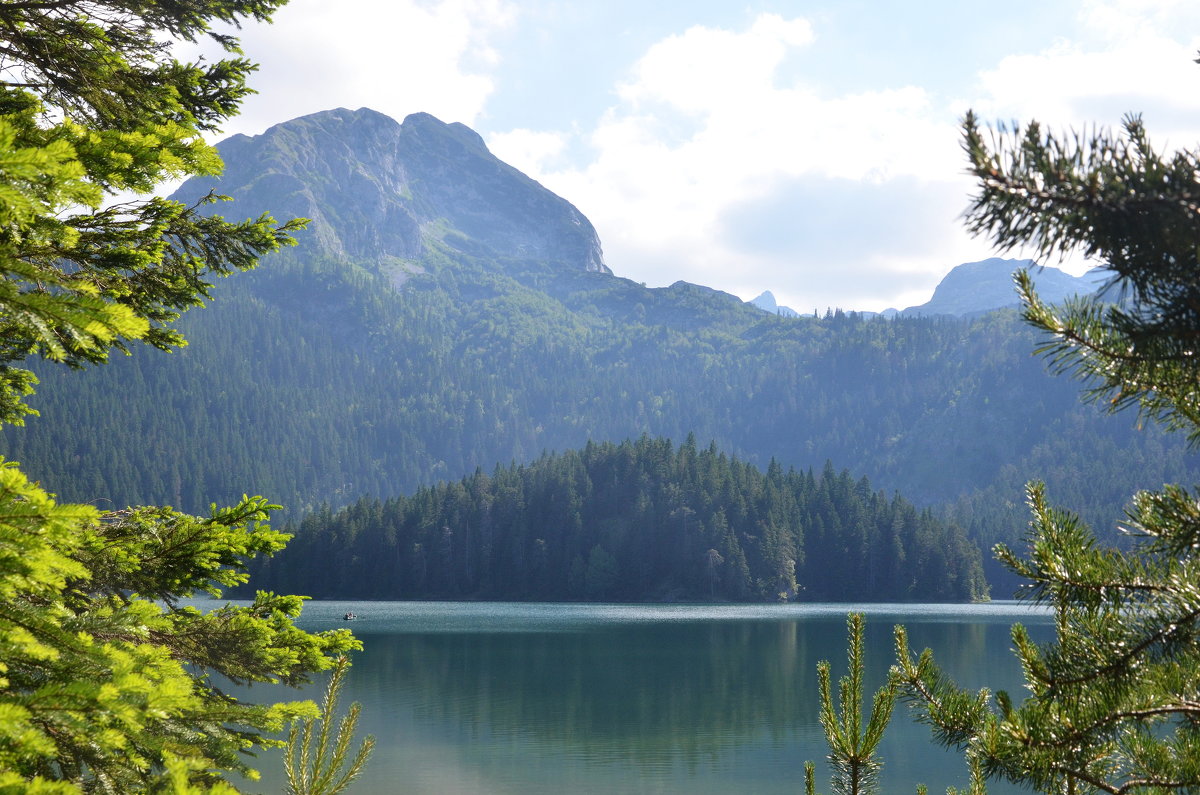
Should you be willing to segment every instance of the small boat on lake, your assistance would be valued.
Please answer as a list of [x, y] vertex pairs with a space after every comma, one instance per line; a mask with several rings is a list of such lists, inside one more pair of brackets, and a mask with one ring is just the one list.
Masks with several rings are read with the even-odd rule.
[[347, 612], [344, 616], [344, 620], [356, 620], [357, 616], [354, 612]]

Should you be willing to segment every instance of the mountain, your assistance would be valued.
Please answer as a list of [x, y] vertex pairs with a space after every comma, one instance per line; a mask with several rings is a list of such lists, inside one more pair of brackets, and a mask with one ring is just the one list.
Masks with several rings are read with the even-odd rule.
[[1096, 291], [1101, 282], [1093, 272], [1077, 278], [1053, 267], [1039, 267], [1031, 260], [1019, 260], [992, 258], [983, 261], [962, 264], [953, 268], [937, 286], [931, 299], [924, 304], [907, 308], [900, 313], [905, 316], [923, 316], [950, 315], [964, 317], [1020, 304], [1012, 280], [1012, 273], [1021, 268], [1030, 268], [1034, 283], [1041, 297], [1049, 303], [1056, 303], [1075, 295], [1085, 295]]
[[[890, 309], [878, 314], [884, 317], [925, 317], [944, 316], [967, 317], [1019, 305], [1012, 278], [1013, 272], [1021, 268], [1030, 268], [1041, 297], [1051, 303], [1057, 303], [1072, 296], [1091, 294], [1101, 287], [1104, 279], [1097, 270], [1078, 278], [1053, 267], [1039, 267], [1031, 260], [991, 258], [984, 261], [960, 264], [952, 269], [937, 286], [929, 302], [900, 311]], [[771, 313], [786, 317], [799, 317], [798, 313], [787, 307], [779, 307], [773, 294], [767, 290], [749, 303]], [[877, 313], [861, 312], [862, 316], [873, 317]]]
[[400, 282], [435, 246], [497, 261], [544, 261], [559, 267], [609, 274], [594, 227], [574, 206], [492, 155], [479, 135], [461, 123], [446, 124], [426, 113], [411, 114], [401, 123], [366, 108], [355, 111], [340, 109], [317, 113], [274, 126], [258, 137], [235, 135], [218, 145], [226, 169], [220, 177], [195, 178], [185, 183], [172, 198], [190, 202], [212, 190], [235, 197], [235, 203], [215, 205], [223, 215], [255, 215], [267, 211], [280, 218], [309, 217], [309, 232], [300, 238], [302, 253], [378, 263], [396, 273]]
[[822, 470], [827, 461], [948, 517], [981, 544], [1019, 540], [1027, 519], [1021, 489], [1030, 478], [1045, 479], [1049, 497], [1110, 528], [1133, 490], [1200, 479], [1200, 467], [1182, 440], [1080, 403], [1078, 382], [1050, 375], [1032, 352], [1038, 340], [1011, 310], [962, 319], [947, 316], [871, 319], [854, 312], [788, 319], [770, 314], [727, 293], [683, 282], [652, 289], [608, 272], [593, 229], [572, 205], [495, 159], [469, 129], [417, 113], [399, 124], [368, 110], [336, 110], [280, 124], [258, 137], [234, 137], [219, 146], [229, 165], [220, 181], [187, 182], [178, 195], [189, 200], [213, 188], [236, 197], [219, 211], [239, 217], [270, 209], [281, 219], [297, 214], [314, 219], [303, 243], [213, 287], [214, 303], [181, 319], [188, 346], [171, 355], [139, 350], [92, 370], [38, 367], [41, 384], [30, 402], [42, 415], [0, 433], [0, 452], [35, 478], [54, 483], [61, 499], [110, 506], [167, 503], [192, 512], [258, 492], [286, 505], [291, 517], [365, 496], [388, 497], [589, 443], [649, 437], [709, 441], [751, 466]]
[[747, 302], [765, 311], [775, 315], [792, 318], [799, 317], [799, 313], [789, 307], [783, 306], [779, 306], [776, 301], [775, 297], [771, 291], [765, 291], [755, 298]]

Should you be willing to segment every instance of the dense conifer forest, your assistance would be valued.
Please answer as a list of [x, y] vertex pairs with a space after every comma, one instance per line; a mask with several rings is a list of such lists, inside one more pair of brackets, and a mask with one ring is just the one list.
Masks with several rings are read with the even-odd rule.
[[336, 513], [326, 508], [300, 521], [288, 549], [259, 570], [252, 582], [259, 588], [291, 587], [316, 597], [641, 601], [650, 600], [862, 600], [965, 601], [986, 595], [979, 552], [958, 526], [942, 522], [903, 499], [875, 491], [869, 482], [826, 464], [821, 472], [786, 470], [775, 461], [764, 471], [719, 451], [714, 443], [700, 450], [692, 437], [676, 448], [670, 440], [646, 437], [621, 443], [590, 443], [581, 450], [544, 456], [527, 465], [513, 465], [424, 488], [407, 497], [361, 500]]
[[[437, 262], [396, 289], [387, 276], [345, 263], [285, 256], [215, 288], [216, 302], [183, 318], [190, 346], [166, 358], [137, 351], [90, 372], [39, 370], [44, 386], [30, 402], [43, 413], [21, 429], [3, 429], [3, 452], [69, 499], [88, 499], [106, 507], [167, 502], [193, 512], [240, 496], [248, 485], [286, 507], [292, 520], [327, 503], [335, 509], [363, 496], [388, 497], [511, 462], [526, 463], [545, 453], [647, 434], [679, 440], [691, 433], [764, 470], [770, 462], [819, 471], [827, 460], [960, 524], [984, 551], [997, 541], [1018, 541], [1029, 521], [1021, 490], [1033, 474], [1046, 480], [1051, 495], [1083, 507], [1084, 517], [1108, 532], [1130, 492], [1192, 477], [1197, 465], [1181, 439], [1135, 425], [1133, 416], [1105, 417], [1082, 403], [1071, 381], [1053, 378], [1031, 353], [1036, 336], [1008, 310], [973, 319], [937, 318], [883, 319], [833, 311], [823, 318], [775, 318], [721, 293], [688, 284], [653, 290], [604, 274], [546, 274], [528, 266], [520, 278], [466, 258]], [[986, 553], [984, 566], [1003, 596], [1012, 591]]]

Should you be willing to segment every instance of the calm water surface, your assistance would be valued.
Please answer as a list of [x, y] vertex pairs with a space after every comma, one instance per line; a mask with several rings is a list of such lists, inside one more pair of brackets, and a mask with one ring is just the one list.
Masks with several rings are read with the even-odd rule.
[[[310, 602], [299, 624], [309, 630], [350, 626], [366, 645], [350, 672], [344, 700], [363, 704], [362, 731], [376, 735], [378, 745], [365, 774], [350, 791], [359, 795], [402, 793], [795, 793], [802, 790], [804, 760], [818, 761], [819, 788], [828, 791], [823, 737], [817, 719], [816, 662], [830, 659], [835, 677], [844, 672], [846, 612], [866, 612], [869, 692], [882, 683], [893, 657], [892, 626], [906, 624], [913, 648], [932, 647], [940, 664], [964, 686], [1020, 689], [1019, 669], [1010, 650], [1009, 626], [1019, 620], [1041, 640], [1052, 636], [1048, 616], [1009, 602], [978, 605], [801, 605], [739, 606], [464, 603]], [[927, 731], [898, 706], [882, 749], [884, 793], [912, 793], [921, 781], [934, 793], [967, 783], [960, 756], [930, 745]], [[262, 759], [263, 780], [249, 790], [282, 792], [278, 760]], [[295, 691], [271, 691], [271, 698], [295, 698]], [[340, 619], [349, 610], [360, 617], [349, 625]], [[1016, 792], [995, 784], [992, 793]]]

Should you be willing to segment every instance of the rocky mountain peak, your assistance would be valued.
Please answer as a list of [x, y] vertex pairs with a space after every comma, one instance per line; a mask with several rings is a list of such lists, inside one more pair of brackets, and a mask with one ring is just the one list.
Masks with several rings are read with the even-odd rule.
[[907, 308], [900, 313], [905, 316], [922, 315], [926, 316], [945, 315], [967, 316], [1019, 304], [1012, 278], [1013, 271], [1028, 267], [1040, 296], [1049, 303], [1056, 303], [1074, 295], [1085, 295], [1095, 291], [1100, 284], [1094, 274], [1076, 277], [1051, 266], [1040, 267], [1031, 260], [990, 258], [982, 261], [961, 264], [952, 269], [937, 286], [931, 299], [924, 304]]
[[573, 205], [493, 156], [477, 133], [461, 123], [447, 124], [426, 113], [411, 114], [401, 123], [373, 110], [336, 108], [275, 125], [259, 136], [235, 135], [217, 145], [227, 167], [221, 177], [188, 180], [175, 196], [189, 201], [212, 189], [235, 198], [233, 205], [220, 205], [217, 210], [230, 218], [268, 211], [281, 220], [293, 217], [311, 218], [309, 229], [301, 237], [301, 246], [317, 254], [357, 260], [415, 259], [437, 244], [488, 259], [609, 273], [594, 227]]
[[747, 302], [769, 313], [785, 317], [798, 317], [799, 313], [789, 307], [783, 306], [779, 306], [773, 293], [769, 289], [755, 298]]

